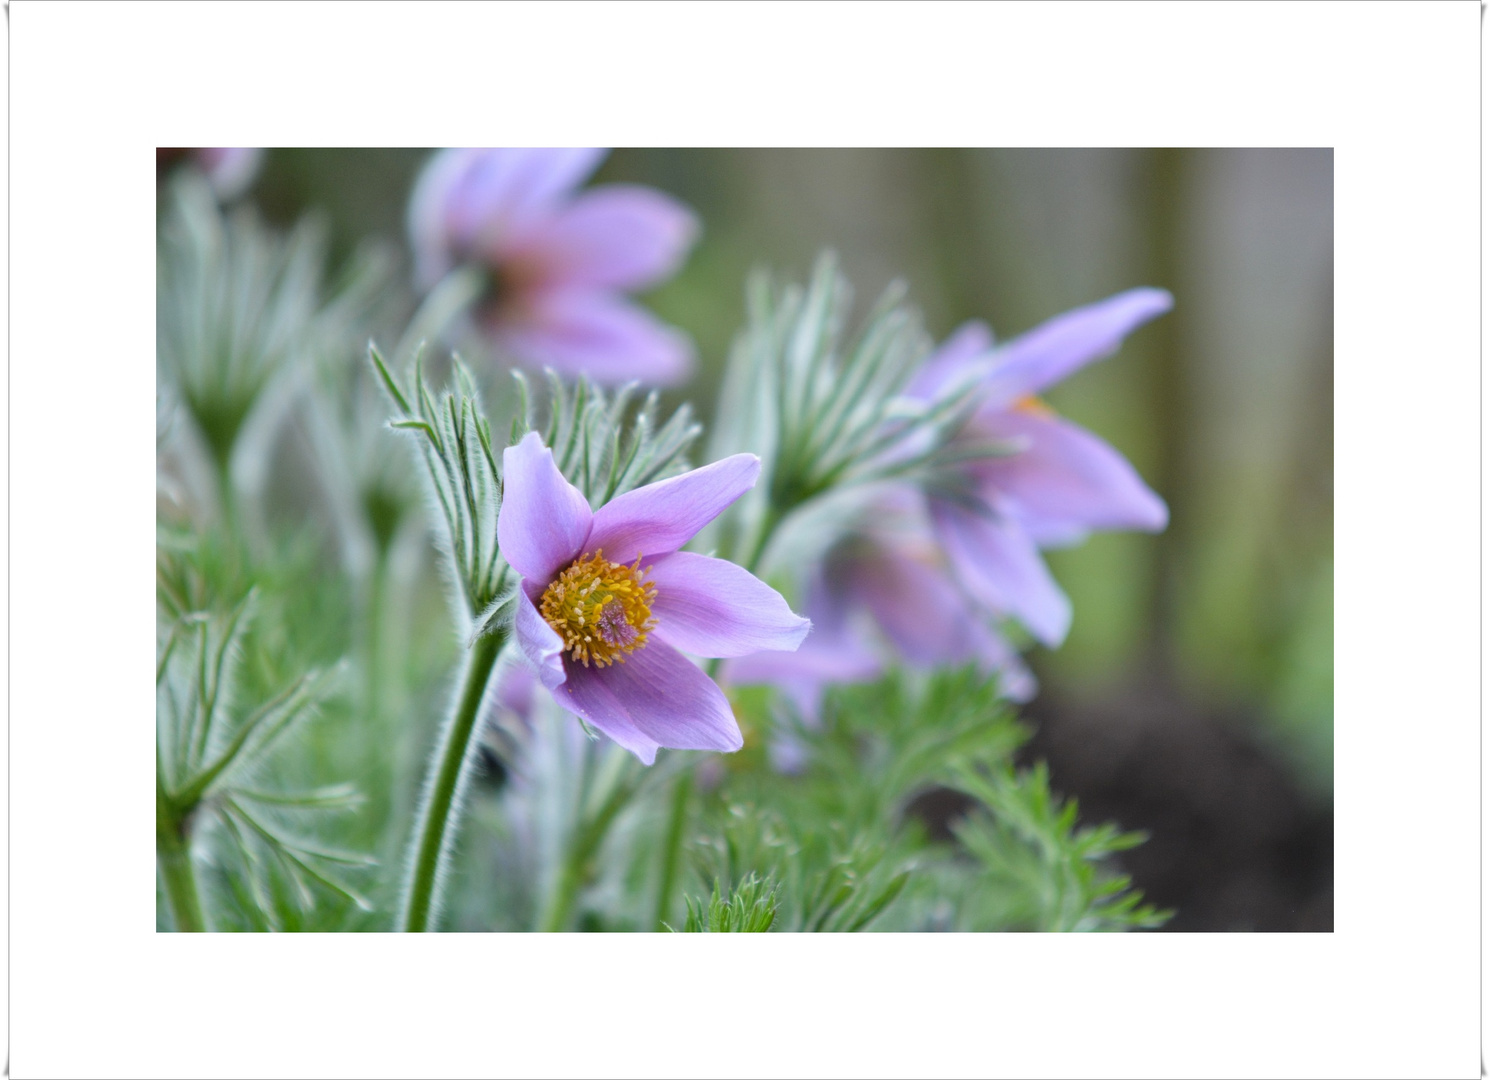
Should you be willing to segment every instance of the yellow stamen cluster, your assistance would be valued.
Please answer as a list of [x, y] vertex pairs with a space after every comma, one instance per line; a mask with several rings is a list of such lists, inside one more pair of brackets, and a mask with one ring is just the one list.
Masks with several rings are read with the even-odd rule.
[[588, 666], [593, 661], [598, 668], [625, 661], [625, 655], [645, 645], [648, 632], [656, 626], [649, 609], [657, 591], [640, 572], [640, 557], [630, 566], [609, 562], [598, 549], [590, 556], [577, 559], [550, 584], [541, 597], [539, 610], [546, 623], [559, 634], [572, 658]]

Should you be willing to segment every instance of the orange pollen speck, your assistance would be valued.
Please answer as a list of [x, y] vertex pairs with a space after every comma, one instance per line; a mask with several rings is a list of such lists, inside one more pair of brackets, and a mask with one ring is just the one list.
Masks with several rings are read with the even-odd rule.
[[1031, 395], [1020, 399], [1013, 403], [1013, 408], [1024, 413], [1043, 418], [1050, 418], [1057, 414], [1038, 397]]
[[575, 560], [545, 589], [538, 608], [546, 623], [558, 633], [571, 657], [588, 667], [592, 661], [598, 668], [625, 661], [625, 655], [643, 647], [656, 622], [651, 615], [651, 606], [657, 592], [640, 570], [640, 555], [631, 566], [609, 562], [599, 549], [591, 555]]

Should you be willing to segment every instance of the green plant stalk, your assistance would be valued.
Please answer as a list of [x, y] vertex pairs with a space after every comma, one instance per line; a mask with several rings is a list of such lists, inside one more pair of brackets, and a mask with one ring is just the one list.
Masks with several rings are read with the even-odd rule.
[[689, 802], [692, 789], [692, 773], [684, 770], [675, 783], [667, 831], [664, 842], [663, 858], [653, 925], [655, 930], [660, 931], [667, 929], [666, 920], [670, 912], [670, 907], [683, 835], [687, 821]]
[[214, 452], [212, 456], [224, 526], [229, 537], [236, 539], [238, 535], [239, 515], [231, 472], [231, 450], [227, 453], [220, 455]]
[[491, 672], [508, 638], [505, 630], [478, 638], [472, 647], [454, 713], [445, 729], [442, 743], [431, 761], [425, 798], [414, 833], [409, 882], [398, 927], [407, 932], [429, 931], [436, 914], [434, 902], [436, 884], [453, 842], [461, 806], [456, 797], [466, 770], [479, 709]]
[[172, 818], [157, 822], [157, 849], [159, 866], [165, 883], [168, 903], [176, 930], [183, 932], [201, 932], [207, 929], [201, 905], [189, 848], [189, 839], [185, 833], [184, 822]]
[[765, 515], [762, 521], [749, 554], [741, 564], [744, 569], [753, 574], [757, 572], [761, 561], [777, 529], [790, 511], [780, 509], [773, 503], [768, 503]]
[[611, 823], [633, 793], [635, 785], [623, 782], [619, 784], [594, 817], [587, 822], [581, 822], [570, 844], [553, 890], [537, 927], [543, 932], [559, 932], [567, 927], [574, 902], [586, 875], [588, 865], [606, 834]]

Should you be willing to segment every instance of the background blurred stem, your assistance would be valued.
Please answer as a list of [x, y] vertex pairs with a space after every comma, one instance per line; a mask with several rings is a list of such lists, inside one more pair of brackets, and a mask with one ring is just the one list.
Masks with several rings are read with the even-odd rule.
[[[637, 788], [634, 781], [620, 781], [593, 816], [586, 821], [582, 816], [571, 838], [552, 891], [540, 917], [538, 929], [544, 932], [558, 932], [567, 929], [574, 903], [587, 875], [589, 865], [614, 819]], [[581, 803], [586, 802], [588, 791], [581, 790]], [[586, 770], [586, 776], [594, 775], [592, 770]]]
[[685, 770], [678, 778], [674, 786], [667, 831], [664, 839], [663, 858], [653, 925], [655, 930], [661, 931], [666, 929], [666, 920], [670, 912], [670, 906], [684, 830], [687, 820], [692, 784], [692, 771]]
[[365, 692], [364, 717], [370, 721], [381, 715], [384, 683], [383, 675], [384, 627], [387, 617], [388, 578], [390, 571], [390, 561], [387, 546], [379, 544], [368, 583], [365, 620]]
[[445, 727], [442, 743], [430, 763], [431, 774], [426, 786], [427, 795], [414, 832], [409, 884], [399, 927], [407, 932], [428, 931], [436, 915], [434, 901], [435, 886], [454, 839], [453, 819], [458, 818], [462, 803], [457, 797], [467, 770], [470, 748], [479, 709], [492, 670], [508, 636], [502, 631], [478, 638], [472, 645], [454, 715]]
[[229, 537], [237, 537], [239, 533], [239, 511], [232, 479], [231, 458], [231, 451], [219, 454], [215, 451], [211, 454], [225, 531]]
[[768, 503], [765, 515], [761, 523], [754, 543], [748, 555], [741, 565], [752, 574], [756, 574], [762, 559], [776, 530], [789, 511], [781, 511], [772, 503]]
[[[181, 932], [201, 932], [207, 929], [200, 901], [184, 822], [167, 813], [163, 819], [158, 816], [157, 847], [158, 858], [175, 929]], [[158, 815], [162, 812], [158, 796]]]

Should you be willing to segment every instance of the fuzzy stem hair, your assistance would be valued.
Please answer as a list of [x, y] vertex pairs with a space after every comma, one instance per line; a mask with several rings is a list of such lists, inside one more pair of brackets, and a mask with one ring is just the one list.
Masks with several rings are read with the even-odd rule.
[[437, 919], [445, 868], [455, 841], [471, 766], [471, 747], [481, 704], [494, 666], [507, 640], [507, 632], [501, 630], [478, 638], [472, 646], [453, 711], [442, 732], [440, 743], [431, 759], [423, 797], [411, 845], [399, 929], [410, 933], [431, 930]]

